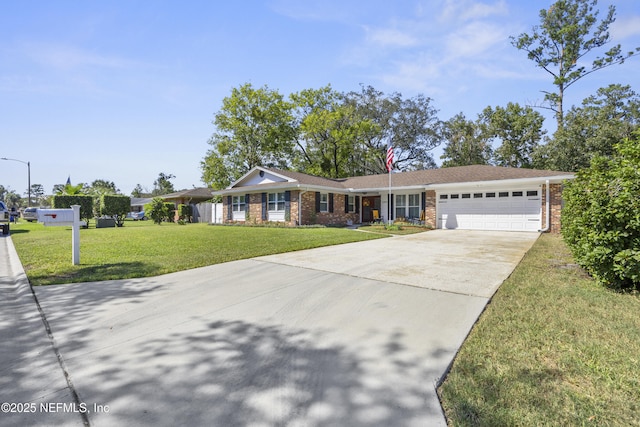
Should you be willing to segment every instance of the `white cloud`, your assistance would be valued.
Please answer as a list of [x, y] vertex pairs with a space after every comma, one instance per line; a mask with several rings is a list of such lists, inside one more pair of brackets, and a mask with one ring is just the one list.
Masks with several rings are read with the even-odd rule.
[[351, 5], [340, 0], [310, 0], [306, 1], [292, 0], [273, 0], [269, 2], [269, 7], [277, 13], [295, 20], [310, 21], [346, 22], [351, 14], [350, 8], [356, 7], [356, 5]]
[[640, 35], [640, 16], [632, 16], [618, 17], [614, 23], [610, 27], [610, 32], [613, 42], [615, 43], [624, 39], [635, 36]]
[[428, 55], [423, 54], [412, 60], [407, 59], [394, 61], [391, 67], [387, 71], [383, 71], [378, 77], [381, 81], [388, 85], [412, 91], [421, 92], [429, 92], [430, 94], [439, 93], [440, 89], [438, 85], [439, 80], [443, 77], [443, 71], [447, 71], [440, 60]]
[[86, 67], [113, 68], [126, 68], [133, 64], [133, 61], [115, 56], [111, 56], [98, 54], [71, 46], [56, 44], [49, 44], [27, 43], [22, 48], [25, 54], [32, 60], [45, 66], [65, 70]]
[[419, 38], [407, 31], [403, 31], [396, 28], [371, 28], [365, 25], [366, 38], [368, 42], [383, 47], [411, 47], [419, 44]]
[[452, 58], [465, 57], [473, 57], [481, 55], [508, 39], [508, 35], [502, 27], [489, 23], [477, 21], [466, 25], [446, 37], [447, 56]]
[[505, 0], [500, 0], [493, 4], [487, 4], [474, 1], [464, 0], [445, 0], [444, 7], [440, 17], [441, 21], [460, 21], [465, 22], [465, 21], [481, 19], [497, 15], [505, 15], [508, 10]]

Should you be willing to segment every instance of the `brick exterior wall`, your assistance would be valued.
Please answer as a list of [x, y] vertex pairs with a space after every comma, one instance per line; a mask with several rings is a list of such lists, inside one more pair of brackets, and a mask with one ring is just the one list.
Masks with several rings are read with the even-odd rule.
[[[269, 222], [268, 213], [266, 215], [267, 220], [262, 220], [263, 216], [262, 193], [251, 193], [249, 196], [249, 205], [244, 207], [248, 212], [248, 217], [246, 214], [244, 221], [242, 220], [235, 221], [228, 218], [228, 201], [227, 196], [223, 197], [223, 211], [224, 223], [231, 223], [235, 222], [251, 224], [260, 224]], [[290, 221], [287, 222], [287, 225], [297, 225], [298, 217], [298, 197], [299, 191], [291, 191], [290, 206]]]
[[301, 212], [302, 210], [301, 225], [306, 225], [315, 224], [315, 192], [303, 192], [301, 199]]
[[[550, 184], [550, 218], [551, 220], [548, 232], [553, 233], [559, 233], [561, 229], [562, 192], [563, 184]], [[547, 224], [546, 215], [547, 210], [546, 207], [547, 200], [546, 199], [546, 185], [542, 185], [542, 224], [543, 228]]]
[[[300, 191], [291, 191], [290, 202], [290, 219], [284, 223], [289, 226], [318, 224], [323, 225], [345, 225], [350, 221], [353, 223], [358, 223], [360, 219], [360, 213], [345, 213], [345, 194], [334, 193], [334, 201], [333, 212], [316, 212], [316, 193], [311, 191], [302, 193], [302, 217], [300, 222], [299, 212], [300, 213], [298, 200], [299, 200]], [[262, 220], [262, 193], [253, 193], [249, 195], [249, 205], [245, 208], [249, 211], [248, 219], [239, 222], [244, 222], [252, 224], [261, 224], [269, 221], [267, 216], [267, 220]], [[230, 223], [235, 222], [227, 217], [228, 209], [228, 202], [227, 197], [223, 197], [223, 207], [224, 223]]]
[[429, 190], [425, 192], [425, 225], [433, 228], [437, 228], [436, 215], [436, 194], [435, 190]]
[[359, 223], [360, 219], [360, 213], [345, 213], [345, 194], [334, 193], [333, 212], [316, 212], [316, 193], [312, 191], [302, 194], [302, 225], [312, 225], [316, 224], [325, 225], [346, 225], [349, 221], [352, 223]]
[[255, 193], [249, 195], [249, 205], [248, 209], [249, 213], [248, 218], [248, 223], [262, 223], [262, 193]]

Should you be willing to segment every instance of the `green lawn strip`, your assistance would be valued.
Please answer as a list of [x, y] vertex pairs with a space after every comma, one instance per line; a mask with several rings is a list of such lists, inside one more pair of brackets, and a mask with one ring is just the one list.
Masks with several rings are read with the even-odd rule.
[[404, 225], [399, 226], [388, 229], [383, 225], [365, 225], [358, 227], [359, 230], [368, 232], [385, 234], [390, 235], [407, 235], [412, 234], [419, 233], [431, 230], [431, 229], [424, 226]]
[[559, 236], [543, 234], [511, 276], [499, 289], [460, 350], [449, 374], [439, 392], [449, 423], [454, 426], [539, 425], [640, 425], [640, 296], [616, 293], [598, 286], [575, 265], [569, 252]]
[[127, 222], [123, 228], [83, 229], [80, 233], [80, 265], [74, 266], [71, 261], [71, 229], [66, 227], [45, 227], [40, 224], [19, 224], [12, 228], [12, 239], [30, 281], [33, 285], [41, 285], [145, 277], [258, 256], [379, 238], [385, 236], [368, 233], [360, 233], [353, 230], [334, 228], [279, 228], [210, 226], [206, 224], [190, 224], [182, 226], [174, 224], [156, 225], [150, 222]]

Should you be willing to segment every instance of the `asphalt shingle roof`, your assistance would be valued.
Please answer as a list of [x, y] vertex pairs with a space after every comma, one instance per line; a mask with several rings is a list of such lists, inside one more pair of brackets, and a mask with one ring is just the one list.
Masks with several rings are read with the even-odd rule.
[[195, 198], [211, 198], [213, 189], [204, 187], [206, 188], [196, 188], [185, 190], [159, 196], [165, 199], [178, 198], [186, 198], [190, 197]]
[[[545, 170], [514, 168], [485, 165], [464, 166], [404, 172], [392, 174], [392, 187], [404, 187], [424, 185], [507, 180], [516, 179], [537, 178], [565, 176], [570, 179], [574, 174], [567, 172]], [[300, 184], [305, 185], [322, 186], [340, 189], [359, 189], [382, 188], [388, 186], [389, 174], [383, 174], [363, 176], [340, 179], [332, 179], [319, 177], [297, 172], [274, 169], [269, 169], [275, 172], [295, 180]]]

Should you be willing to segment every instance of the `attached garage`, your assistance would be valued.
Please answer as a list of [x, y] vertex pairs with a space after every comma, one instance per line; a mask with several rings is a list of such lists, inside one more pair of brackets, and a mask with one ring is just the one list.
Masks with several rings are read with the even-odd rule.
[[452, 190], [437, 192], [437, 208], [438, 228], [447, 229], [521, 231], [531, 231], [536, 232], [542, 229], [542, 201], [541, 186], [519, 188], [511, 188]]

